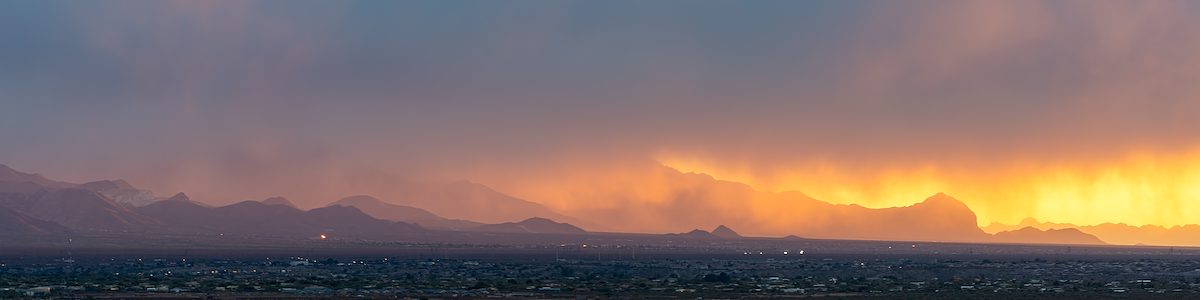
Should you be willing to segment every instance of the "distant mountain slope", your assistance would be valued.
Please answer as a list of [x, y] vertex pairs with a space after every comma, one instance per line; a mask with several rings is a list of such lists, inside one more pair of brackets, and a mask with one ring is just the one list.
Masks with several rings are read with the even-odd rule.
[[531, 218], [520, 222], [511, 222], [496, 224], [490, 224], [482, 225], [469, 229], [470, 231], [489, 232], [520, 233], [559, 234], [583, 234], [588, 233], [584, 230], [571, 224], [556, 222], [550, 219], [540, 218]]
[[302, 221], [321, 230], [321, 232], [352, 236], [391, 236], [403, 234], [422, 233], [426, 231], [421, 227], [410, 223], [396, 222], [373, 218], [354, 207], [336, 205], [313, 209], [305, 212], [301, 216]]
[[297, 208], [296, 205], [286, 198], [282, 197], [271, 197], [260, 201], [264, 204], [271, 205], [279, 205]]
[[0, 235], [17, 235], [40, 234], [61, 233], [69, 231], [66, 227], [53, 222], [38, 219], [24, 214], [12, 209], [4, 207], [0, 207]]
[[1094, 225], [1080, 226], [1068, 223], [1061, 223], [1041, 222], [1032, 218], [1026, 218], [1016, 225], [1010, 225], [999, 223], [994, 223], [986, 227], [988, 231], [1018, 227], [1031, 227], [1044, 230], [1056, 229], [1073, 228], [1094, 236], [1108, 243], [1122, 245], [1151, 245], [1174, 246], [1200, 246], [1200, 225], [1161, 226], [1153, 225], [1134, 226], [1121, 223], [1105, 223]]
[[1018, 224], [1012, 225], [1005, 224], [998, 222], [993, 222], [987, 226], [980, 228], [985, 231], [992, 234], [1004, 231], [1010, 231], [1022, 229], [1026, 227], [1031, 227], [1043, 230], [1053, 229], [1074, 228], [1078, 227], [1073, 224], [1063, 223], [1056, 223], [1040, 222], [1034, 218], [1023, 218]]
[[217, 222], [220, 218], [210, 215], [213, 213], [211, 209], [188, 199], [186, 195], [182, 193], [178, 193], [170, 198], [141, 207], [134, 208], [135, 210], [144, 215], [163, 221], [164, 229], [175, 229], [184, 228], [194, 230], [205, 230], [217, 227], [220, 224], [211, 224]]
[[462, 229], [476, 227], [483, 224], [474, 222], [461, 220], [453, 220], [441, 217], [422, 209], [414, 207], [387, 203], [371, 196], [363, 195], [357, 195], [344, 198], [330, 204], [330, 206], [335, 205], [350, 206], [358, 208], [368, 215], [380, 219], [401, 222], [414, 223], [428, 228], [451, 229]]
[[38, 219], [54, 222], [73, 229], [118, 231], [135, 230], [155, 226], [157, 221], [119, 205], [103, 195], [89, 190], [78, 188], [62, 188], [27, 194], [0, 194], [0, 206], [6, 207]]
[[815, 199], [799, 192], [775, 192], [761, 191], [742, 183], [719, 180], [705, 174], [684, 172], [658, 165], [637, 170], [643, 180], [653, 184], [654, 188], [648, 191], [632, 182], [619, 180], [597, 180], [595, 184], [587, 186], [588, 193], [574, 193], [579, 209], [566, 212], [587, 216], [589, 220], [617, 231], [639, 231], [676, 232], [720, 224], [762, 236], [776, 236], [795, 235], [807, 238], [820, 238], [970, 242], [986, 240], [990, 236], [978, 228], [975, 214], [964, 203], [944, 194], [934, 195], [923, 201], [909, 206], [876, 209], [855, 205], [834, 204]]
[[1106, 244], [1101, 239], [1074, 228], [1056, 229], [1041, 230], [1033, 227], [1025, 227], [1021, 229], [1010, 231], [1006, 231], [995, 233], [990, 242], [1011, 243], [1050, 244], [1069, 244], [1092, 245], [1102, 245]]
[[348, 236], [389, 236], [409, 233], [424, 232], [419, 226], [408, 224], [375, 219], [352, 207], [333, 206], [304, 211], [284, 205], [270, 205], [255, 201], [246, 201], [221, 207], [209, 208], [190, 201], [160, 201], [138, 209], [141, 213], [162, 220], [167, 230], [182, 232], [198, 232], [221, 233], [314, 236], [323, 233], [335, 232]]
[[27, 182], [48, 188], [64, 188], [76, 186], [74, 184], [52, 180], [38, 174], [30, 173], [24, 173], [13, 169], [4, 164], [0, 164], [0, 182]]
[[710, 232], [717, 237], [728, 239], [733, 239], [744, 238], [739, 234], [725, 225], [720, 225]]
[[28, 221], [35, 227], [51, 230], [55, 227], [37, 221], [51, 222], [62, 227], [81, 230], [133, 230], [155, 226], [156, 221], [128, 209], [108, 197], [88, 188], [120, 188], [127, 184], [123, 181], [92, 182], [88, 185], [78, 185], [45, 178], [41, 175], [21, 172], [0, 164], [0, 207], [16, 212], [20, 215], [9, 215], [14, 218], [14, 222], [23, 222]]
[[151, 191], [138, 189], [123, 180], [102, 180], [79, 184], [65, 182], [49, 179], [37, 174], [20, 172], [0, 164], [0, 193], [10, 193], [31, 194], [41, 190], [50, 190], [74, 188], [96, 192], [115, 202], [137, 206], [148, 204], [158, 200]]
[[[140, 232], [232, 233], [312, 236], [319, 232], [335, 232], [350, 236], [389, 236], [425, 233], [420, 223], [432, 228], [527, 233], [585, 233], [568, 218], [537, 204], [503, 194], [481, 185], [464, 181], [450, 184], [406, 185], [401, 189], [414, 196], [403, 201], [421, 203], [458, 216], [479, 216], [486, 220], [504, 219], [530, 215], [563, 216], [565, 224], [544, 217], [522, 218], [520, 222], [499, 222], [489, 225], [459, 220], [449, 220], [419, 208], [386, 203], [370, 197], [349, 197], [324, 208], [306, 211], [295, 208], [284, 198], [245, 202], [213, 208], [191, 200], [183, 193], [140, 207], [117, 204], [110, 191], [139, 191], [124, 180], [105, 180], [76, 184], [58, 181], [0, 166], [0, 230], [11, 232], [107, 231]], [[855, 205], [838, 205], [817, 200], [797, 192], [762, 192], [740, 183], [718, 180], [703, 174], [679, 172], [664, 166], [657, 181], [667, 192], [660, 198], [640, 199], [629, 196], [578, 199], [582, 203], [606, 201], [604, 207], [591, 209], [587, 215], [616, 228], [634, 225], [681, 230], [724, 223], [712, 231], [695, 230], [682, 236], [737, 238], [741, 235], [729, 228], [749, 229], [756, 234], [816, 238], [974, 242], [1049, 243], [1097, 244], [1101, 243], [1200, 246], [1200, 225], [1173, 226], [1133, 226], [1117, 223], [1084, 226], [1023, 220], [1016, 230], [1012, 225], [992, 224], [987, 229], [1002, 231], [992, 236], [977, 228], [975, 214], [963, 203], [941, 192], [911, 206], [874, 209]], [[744, 205], [749, 201], [764, 205]]]
[[1187, 246], [1200, 246], [1200, 225], [1193, 224], [1167, 227], [1154, 225], [1133, 226], [1122, 223], [1105, 223], [1101, 224], [1077, 227], [1080, 230], [1095, 235], [1110, 243], [1128, 245], [1164, 245]]
[[481, 184], [468, 181], [456, 181], [448, 183], [406, 184], [390, 196], [393, 204], [418, 207], [445, 218], [466, 220], [484, 223], [492, 223], [513, 222], [534, 217], [538, 217], [577, 223], [578, 219], [558, 213], [540, 204], [501, 193]]
[[[163, 200], [149, 191], [138, 189], [123, 180], [103, 180], [86, 183], [82, 185], [52, 180], [36, 174], [20, 172], [0, 164], [0, 192], [1, 202], [19, 206], [18, 211], [59, 205], [67, 208], [60, 211], [50, 209], [22, 212], [41, 219], [64, 221], [66, 226], [110, 230], [139, 227], [144, 223], [156, 222], [140, 216], [119, 204], [141, 207]], [[395, 184], [398, 202], [392, 207], [379, 206], [369, 210], [383, 218], [423, 224], [438, 228], [459, 229], [472, 227], [482, 224], [474, 221], [493, 223], [513, 222], [535, 217], [548, 218], [570, 222], [581, 222], [576, 219], [553, 211], [539, 204], [503, 194], [483, 185], [466, 181], [457, 181], [446, 183], [420, 183], [404, 182]], [[31, 197], [53, 196], [63, 194], [58, 190], [71, 188], [100, 195], [89, 200], [80, 193], [71, 194], [80, 197], [79, 201], [90, 202], [73, 205], [69, 202], [48, 201], [33, 206]], [[266, 203], [296, 207], [285, 199], [271, 199]], [[97, 213], [97, 217], [81, 213], [84, 207], [94, 209]], [[112, 207], [104, 207], [101, 202], [110, 202]], [[75, 212], [74, 216], [60, 215]], [[102, 220], [105, 213], [110, 220]]]
[[869, 239], [903, 239], [935, 241], [984, 241], [988, 235], [978, 228], [975, 214], [962, 202], [942, 193], [938, 193], [918, 203], [908, 206], [877, 209], [870, 209], [855, 205], [843, 205], [833, 206], [834, 217], [829, 219], [830, 223], [823, 229], [829, 234], [840, 234]]
[[35, 183], [22, 181], [23, 182], [11, 181], [0, 181], [0, 193], [29, 194], [35, 193], [49, 189], [47, 187], [39, 185]]
[[123, 180], [102, 180], [84, 183], [79, 185], [80, 188], [82, 188], [94, 191], [99, 191], [121, 189], [134, 189], [134, 187], [127, 182]]
[[710, 232], [700, 229], [694, 229], [684, 233], [675, 233], [665, 234], [668, 236], [673, 236], [690, 238], [707, 239], [718, 239], [722, 238]]
[[134, 206], [144, 206], [159, 200], [151, 191], [147, 190], [138, 189], [124, 180], [103, 180], [90, 182], [79, 185], [79, 187], [85, 189], [97, 192], [109, 198], [118, 203], [128, 204]]
[[172, 196], [162, 200], [164, 201], [187, 202], [196, 204], [200, 206], [207, 206], [191, 200], [186, 194], [187, 193], [179, 192]]

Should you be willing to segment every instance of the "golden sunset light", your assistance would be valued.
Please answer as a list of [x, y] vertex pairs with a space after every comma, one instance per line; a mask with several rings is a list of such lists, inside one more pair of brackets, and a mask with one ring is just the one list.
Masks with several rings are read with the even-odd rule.
[[920, 166], [910, 169], [875, 170], [867, 174], [856, 174], [841, 170], [834, 165], [818, 163], [806, 166], [780, 166], [778, 170], [753, 171], [690, 159], [662, 159], [663, 164], [680, 171], [708, 174], [718, 179], [744, 183], [765, 191], [781, 192], [798, 191], [818, 199], [844, 204], [856, 204], [877, 208], [909, 205], [938, 192], [948, 193], [963, 201], [977, 213], [981, 227], [992, 222], [1015, 223], [1029, 217], [1047, 221], [1085, 225], [1094, 225], [1108, 222], [1135, 225], [1152, 225], [1171, 226], [1193, 224], [1200, 216], [1200, 204], [1192, 200], [1200, 198], [1200, 150], [1185, 153], [1155, 154], [1133, 154], [1103, 162], [1080, 162], [1056, 164], [1019, 165], [985, 168]]
[[1169, 0], [632, 1], [628, 0], [365, 1], [271, 0], [0, 0], [0, 298], [303, 298], [734, 299], [826, 297], [930, 299], [1121, 298], [1186, 299], [1200, 294], [1200, 2]]

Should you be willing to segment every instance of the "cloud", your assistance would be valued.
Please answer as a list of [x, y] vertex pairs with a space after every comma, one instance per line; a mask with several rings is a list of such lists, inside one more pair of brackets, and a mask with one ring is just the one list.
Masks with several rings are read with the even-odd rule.
[[[656, 205], [679, 194], [664, 187], [636, 187], [657, 181], [643, 170], [656, 160], [771, 190], [798, 189], [823, 200], [879, 207], [911, 203], [938, 191], [950, 192], [979, 211], [982, 219], [1015, 221], [1029, 213], [1049, 221], [1092, 222], [1112, 218], [1137, 222], [1180, 222], [1194, 210], [1181, 183], [1152, 176], [1160, 171], [1192, 178], [1167, 164], [1187, 165], [1200, 133], [1192, 127], [1200, 112], [1193, 80], [1199, 73], [1196, 4], [1170, 1], [1143, 2], [925, 1], [895, 3], [770, 2], [661, 4], [636, 2], [532, 4], [522, 3], [236, 2], [164, 1], [137, 5], [11, 1], [0, 8], [0, 36], [16, 45], [0, 51], [0, 87], [10, 92], [0, 103], [0, 139], [13, 142], [0, 155], [7, 164], [76, 181], [116, 176], [162, 191], [183, 190], [217, 203], [283, 194], [303, 205], [321, 204], [341, 195], [362, 193], [349, 177], [466, 177], [567, 211], [606, 210], [621, 218], [620, 207]], [[1120, 216], [1099, 206], [1128, 208], [1134, 215]], [[573, 194], [614, 196], [582, 203]], [[1140, 156], [1160, 157], [1162, 162], [1143, 167]], [[1077, 203], [1097, 209], [1062, 213]], [[1162, 193], [1140, 193], [1142, 182]], [[587, 187], [588, 180], [619, 183]], [[1099, 194], [1125, 195], [1098, 202]]]

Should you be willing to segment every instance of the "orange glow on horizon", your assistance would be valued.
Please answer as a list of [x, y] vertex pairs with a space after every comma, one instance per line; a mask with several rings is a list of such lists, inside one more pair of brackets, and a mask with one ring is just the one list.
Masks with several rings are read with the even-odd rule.
[[883, 168], [865, 173], [857, 173], [840, 168], [836, 163], [821, 162], [766, 171], [681, 155], [659, 157], [662, 164], [680, 171], [707, 174], [717, 179], [744, 183], [761, 190], [776, 192], [797, 191], [823, 201], [842, 204], [856, 204], [875, 208], [911, 205], [939, 192], [944, 192], [966, 203], [976, 214], [981, 226], [997, 221], [1012, 225], [1024, 218], [1032, 217], [1041, 221], [1092, 225], [1106, 223], [1171, 226], [1200, 223], [1200, 180], [1200, 150], [1181, 154], [1158, 155], [1143, 153], [1130, 154], [1120, 159], [1091, 163], [1065, 163], [1054, 165], [1014, 164], [1002, 166], [950, 167], [923, 166], [906, 168]]

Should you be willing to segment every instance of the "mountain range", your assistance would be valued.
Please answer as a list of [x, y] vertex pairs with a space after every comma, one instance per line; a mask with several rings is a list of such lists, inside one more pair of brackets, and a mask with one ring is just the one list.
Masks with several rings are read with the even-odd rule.
[[258, 201], [247, 201], [220, 207], [207, 207], [191, 201], [184, 194], [178, 194], [171, 199], [136, 208], [136, 212], [160, 221], [162, 230], [185, 233], [203, 233], [259, 235], [314, 236], [319, 234], [336, 232], [341, 235], [354, 236], [387, 236], [399, 234], [420, 232], [424, 229], [413, 224], [375, 219], [368, 216], [355, 208], [337, 205], [304, 211], [287, 205], [269, 204]]
[[144, 206], [162, 199], [154, 195], [152, 191], [134, 188], [134, 186], [123, 180], [103, 180], [90, 182], [79, 185], [78, 187], [99, 193], [111, 199], [115, 202], [135, 206]]
[[337, 205], [355, 207], [375, 218], [394, 221], [407, 222], [418, 224], [424, 227], [442, 229], [464, 229], [476, 227], [484, 224], [476, 222], [454, 219], [447, 219], [420, 208], [410, 206], [393, 204], [382, 201], [374, 197], [366, 195], [357, 195], [344, 198], [330, 204], [332, 206]]
[[1192, 224], [1166, 227], [1166, 226], [1151, 225], [1135, 226], [1122, 223], [1106, 223], [1082, 226], [1066, 223], [1041, 222], [1032, 218], [1027, 218], [1015, 225], [1009, 225], [995, 222], [983, 228], [986, 231], [993, 232], [1011, 230], [1017, 227], [1029, 227], [1043, 230], [1066, 229], [1075, 229], [1081, 232], [1093, 235], [1109, 243], [1124, 245], [1152, 245], [1175, 246], [1200, 246], [1200, 225]]
[[473, 228], [473, 231], [488, 232], [517, 233], [557, 234], [583, 234], [588, 233], [584, 230], [571, 224], [557, 222], [544, 218], [531, 218], [518, 222], [510, 222], [495, 224], [486, 224]]
[[[344, 237], [370, 237], [379, 238], [424, 234], [431, 230], [456, 230], [461, 231], [530, 234], [587, 234], [584, 230], [573, 225], [538, 217], [529, 217], [517, 222], [501, 222], [494, 224], [444, 218], [420, 208], [388, 203], [370, 196], [355, 196], [347, 197], [320, 208], [301, 210], [284, 197], [273, 197], [259, 201], [251, 200], [215, 207], [191, 200], [185, 193], [178, 193], [170, 197], [149, 199], [132, 197], [142, 202], [118, 202], [113, 198], [125, 195], [153, 195], [122, 180], [104, 180], [75, 184], [47, 179], [40, 175], [20, 172], [0, 164], [0, 234], [39, 234], [73, 232], [83, 233], [121, 232], [147, 234], [226, 234], [260, 236], [314, 237], [321, 234], [333, 234]], [[493, 192], [471, 187], [485, 198], [494, 198]], [[545, 213], [544, 207], [537, 206], [530, 215]]]
[[260, 202], [267, 205], [279, 205], [286, 206], [294, 208], [298, 208], [296, 205], [286, 198], [276, 196], [278, 197], [272, 197], [265, 199]]
[[[152, 193], [137, 188], [122, 180], [103, 180], [80, 184], [52, 180], [37, 174], [23, 173], [0, 164], [0, 230], [9, 234], [39, 234], [69, 231], [86, 232], [110, 232], [266, 235], [311, 237], [320, 234], [337, 234], [341, 236], [386, 237], [427, 234], [430, 230], [523, 234], [588, 234], [570, 221], [575, 219], [549, 210], [538, 204], [502, 194], [480, 184], [464, 181], [443, 185], [431, 185], [409, 195], [423, 203], [442, 197], [455, 200], [429, 208], [403, 204], [418, 202], [401, 200], [385, 201], [365, 195], [347, 197], [320, 208], [301, 210], [282, 196], [215, 207], [191, 200], [186, 194], [179, 193], [167, 198], [156, 198], [141, 206]], [[1024, 228], [989, 235], [977, 227], [974, 213], [963, 203], [945, 194], [937, 194], [910, 206], [875, 209], [854, 205], [838, 205], [816, 200], [799, 193], [770, 193], [757, 191], [741, 184], [715, 180], [708, 176], [676, 172], [680, 179], [689, 182], [691, 188], [673, 201], [690, 201], [696, 207], [712, 210], [710, 197], [746, 196], [757, 201], [785, 201], [789, 204], [769, 213], [778, 215], [773, 221], [787, 222], [794, 234], [808, 238], [973, 242], [1098, 244], [1107, 238], [1088, 235], [1085, 230], [1051, 230]], [[701, 238], [734, 239], [743, 237], [730, 227], [752, 226], [764, 221], [751, 218], [719, 218], [731, 214], [687, 215], [682, 212], [697, 213], [697, 209], [661, 213], [663, 221], [697, 224], [692, 218], [709, 217], [702, 222], [720, 222], [713, 231], [695, 230], [682, 235]], [[446, 217], [443, 211], [455, 216], [477, 216], [490, 209], [504, 212], [484, 220], [476, 220]], [[123, 196], [131, 201], [119, 202], [114, 199]], [[667, 208], [680, 207], [668, 202]], [[494, 221], [514, 218], [518, 221]], [[558, 215], [559, 219], [542, 217]]]
[[717, 237], [728, 239], [736, 239], [743, 238], [743, 236], [739, 234], [730, 228], [724, 225], [720, 225], [710, 232]]
[[694, 229], [688, 232], [668, 234], [668, 236], [672, 236], [702, 239], [740, 239], [744, 237], [725, 225], [720, 225], [711, 231], [707, 231], [700, 229]]
[[760, 235], [779, 236], [794, 234], [802, 237], [877, 240], [898, 240], [964, 242], [986, 241], [990, 236], [978, 228], [975, 214], [964, 203], [944, 194], [937, 194], [911, 206], [884, 208], [870, 208], [853, 204], [835, 204], [815, 199], [799, 192], [773, 192], [757, 190], [746, 184], [716, 179], [706, 174], [686, 173], [664, 166], [659, 166], [641, 171], [654, 183], [657, 193], [638, 193], [640, 187], [622, 183], [601, 187], [597, 189], [617, 191], [608, 194], [594, 193], [580, 195], [576, 202], [605, 204], [567, 212], [588, 217], [589, 221], [608, 226], [620, 231], [651, 230], [661, 232], [680, 232], [699, 227], [724, 225]]
[[485, 185], [465, 180], [448, 182], [420, 183], [412, 182], [395, 182], [389, 194], [389, 203], [403, 206], [418, 207], [429, 212], [448, 219], [467, 220], [483, 223], [492, 223], [515, 222], [535, 217], [560, 220], [583, 225], [589, 222], [559, 213], [540, 204], [499, 192]]
[[1093, 245], [1103, 245], [1107, 243], [1093, 235], [1088, 234], [1074, 228], [1054, 229], [1048, 229], [1044, 230], [1031, 227], [1025, 227], [1015, 230], [998, 232], [991, 239], [992, 242], [1006, 243], [1024, 243], [1047, 244], [1070, 244]]
[[28, 235], [59, 233], [67, 232], [68, 229], [56, 223], [37, 219], [21, 213], [13, 209], [5, 207], [0, 207], [0, 229], [9, 234]]
[[93, 191], [80, 188], [71, 187], [67, 188], [47, 188], [28, 193], [0, 193], [0, 207], [4, 207], [21, 214], [26, 218], [31, 218], [55, 223], [70, 228], [86, 228], [90, 230], [105, 231], [128, 231], [153, 227], [159, 224], [157, 220], [140, 214], [127, 207], [117, 204], [107, 197]]

